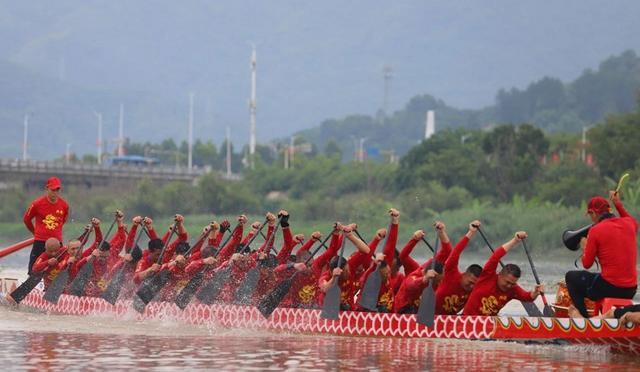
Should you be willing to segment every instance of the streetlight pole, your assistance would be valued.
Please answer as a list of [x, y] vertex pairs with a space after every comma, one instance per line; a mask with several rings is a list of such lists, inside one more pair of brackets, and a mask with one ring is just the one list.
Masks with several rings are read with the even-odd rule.
[[23, 147], [22, 160], [25, 161], [28, 159], [27, 148], [28, 150], [28, 127], [29, 115], [27, 112], [24, 117], [24, 121], [23, 126], [24, 126]]
[[189, 112], [188, 135], [188, 171], [191, 172], [193, 167], [192, 157], [193, 155], [193, 130], [194, 108], [194, 94], [192, 91], [189, 96]]
[[98, 120], [98, 129], [97, 150], [97, 157], [98, 157], [97, 161], [100, 166], [102, 163], [103, 148], [101, 147], [103, 146], [102, 142], [102, 131], [103, 129], [102, 114], [98, 112], [94, 111], [94, 113], [96, 116]]
[[363, 163], [365, 159], [364, 154], [364, 145], [365, 141], [369, 138], [365, 137], [363, 137], [359, 139], [359, 160], [362, 164]]

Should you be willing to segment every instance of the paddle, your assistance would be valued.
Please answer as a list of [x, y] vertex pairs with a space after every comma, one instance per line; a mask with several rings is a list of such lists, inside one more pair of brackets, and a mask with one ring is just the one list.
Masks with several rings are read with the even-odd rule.
[[[9, 295], [14, 301], [17, 305], [19, 303], [35, 288], [45, 275], [44, 271], [40, 272], [31, 274], [28, 278]], [[64, 248], [54, 259], [58, 259], [67, 251]]]
[[[69, 290], [69, 294], [80, 297], [84, 295], [86, 285], [89, 281], [93, 272], [94, 260], [94, 256], [91, 256], [85, 264], [79, 271], [74, 279], [71, 283]], [[106, 241], [112, 230], [116, 222], [117, 216], [113, 221], [108, 230], [106, 234], [100, 242], [96, 246], [97, 249], [99, 249], [102, 242]]]
[[14, 244], [1, 250], [0, 251], [0, 258], [4, 257], [15, 252], [24, 248], [32, 245], [34, 241], [34, 238], [30, 238]]
[[[290, 290], [292, 284], [299, 272], [296, 270], [291, 276], [280, 283], [271, 292], [261, 299], [257, 306], [258, 309], [265, 318], [268, 318], [279, 305]], [[335, 231], [334, 229], [311, 254], [309, 258], [304, 262], [307, 266], [311, 260], [323, 246], [326, 248], [325, 244], [327, 241]]]
[[[201, 287], [201, 289], [196, 293], [196, 297], [201, 303], [208, 304], [212, 304], [217, 297], [224, 284], [228, 279], [231, 274], [232, 266], [230, 262], [228, 265], [214, 275], [214, 277]], [[250, 240], [245, 247], [240, 247], [242, 251], [247, 250], [263, 229], [268, 223], [268, 219], [266, 219], [254, 236]]]
[[[422, 292], [419, 307], [416, 316], [416, 323], [432, 328], [434, 326], [435, 312], [435, 295], [433, 279], [431, 278]], [[433, 252], [433, 257], [429, 268], [433, 269], [435, 264], [437, 252], [437, 244], [435, 250], [424, 237], [422, 239]]]
[[[522, 239], [522, 243], [529, 262], [537, 285], [540, 285], [541, 283], [538, 276], [537, 271], [532, 260], [531, 256], [524, 238]], [[550, 317], [554, 317], [555, 313], [549, 305], [543, 292], [540, 293], [544, 305], [543, 310], [544, 316]]]
[[[204, 279], [207, 270], [208, 269], [204, 268], [197, 272], [180, 292], [176, 297], [175, 302], [180, 309], [184, 310], [200, 287]], [[217, 258], [219, 254], [222, 249], [228, 242], [232, 237], [236, 231], [240, 226], [239, 222], [231, 233], [227, 238], [224, 243], [219, 246], [219, 249], [217, 249], [213, 257]]]
[[[140, 313], [143, 313], [146, 306], [156, 295], [162, 288], [169, 278], [169, 273], [167, 270], [163, 270], [152, 274], [143, 280], [136, 293], [133, 300], [133, 308]], [[156, 264], [161, 265], [163, 261], [166, 250], [176, 232], [178, 222], [176, 221], [172, 226], [170, 234], [166, 241], [156, 262]]]
[[[46, 290], [44, 294], [43, 299], [56, 305], [60, 296], [63, 292], [68, 283], [70, 275], [71, 263], [67, 263], [67, 264], [64, 270], [60, 272]], [[91, 226], [85, 229], [85, 231], [81, 236], [79, 240], [81, 240], [81, 244], [76, 252], [75, 256], [76, 260], [79, 256], [79, 252], [81, 252], [89, 238], [90, 233], [93, 229], [93, 224]]]
[[[380, 265], [378, 265], [374, 271], [368, 276], [366, 281], [362, 289], [361, 293], [359, 297], [359, 305], [364, 308], [371, 311], [376, 311], [377, 309], [378, 299], [382, 282], [382, 277], [380, 271]], [[385, 245], [390, 233], [391, 229], [391, 225], [390, 223], [387, 236], [385, 238]]]
[[628, 173], [624, 173], [619, 180], [616, 188], [615, 193], [618, 193], [621, 188], [626, 180], [629, 176], [630, 174]]
[[[234, 298], [235, 303], [242, 305], [248, 305], [250, 302], [254, 292], [261, 277], [261, 271], [260, 266], [265, 265], [265, 261], [256, 259], [256, 266], [248, 271], [244, 279], [237, 288]], [[280, 217], [271, 236], [266, 242], [266, 256], [265, 260], [268, 259], [275, 237], [280, 226], [281, 217]]]
[[[429, 242], [423, 237], [421, 239], [428, 247], [435, 256], [435, 254], [436, 252]], [[436, 241], [436, 249], [438, 245], [437, 241], [438, 239], [438, 237], [437, 236]]]
[[[529, 316], [534, 317], [541, 317], [544, 315], [540, 311], [538, 307], [532, 302], [526, 302], [520, 301]], [[478, 225], [477, 229], [487, 246], [493, 254], [494, 250], [492, 246], [486, 237], [482, 229]], [[505, 265], [500, 260], [499, 263], [502, 269]]]
[[[131, 267], [136, 265], [137, 261], [132, 260], [131, 262], [123, 262], [122, 266], [114, 276], [102, 294], [102, 298], [106, 300], [106, 301], [114, 306], [119, 296], [125, 277], [125, 271], [127, 267]], [[136, 249], [139, 250], [138, 243], [144, 232], [148, 235], [145, 226], [140, 223], [141, 229], [136, 238], [134, 244], [133, 242], [133, 247], [129, 247], [132, 251]], [[141, 251], [138, 257], [142, 256]]]
[[[321, 317], [325, 319], [337, 320], [339, 316], [341, 301], [341, 289], [339, 285], [339, 276], [333, 276], [334, 280], [332, 286], [327, 290], [325, 294], [324, 301], [321, 313]], [[342, 245], [340, 250], [338, 264], [342, 261], [343, 257], [344, 249], [347, 239], [344, 235]], [[376, 303], [377, 301], [377, 292], [376, 294]]]

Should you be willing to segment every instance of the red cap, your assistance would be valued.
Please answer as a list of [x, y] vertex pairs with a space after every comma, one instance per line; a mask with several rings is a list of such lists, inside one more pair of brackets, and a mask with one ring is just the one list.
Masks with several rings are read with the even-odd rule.
[[57, 177], [50, 177], [47, 181], [46, 188], [54, 190], [55, 189], [61, 188], [62, 185], [60, 179]]
[[596, 196], [596, 197], [591, 198], [588, 204], [588, 206], [587, 213], [592, 212], [594, 212], [599, 215], [608, 212], [610, 212], [610, 206], [608, 200], [600, 196]]

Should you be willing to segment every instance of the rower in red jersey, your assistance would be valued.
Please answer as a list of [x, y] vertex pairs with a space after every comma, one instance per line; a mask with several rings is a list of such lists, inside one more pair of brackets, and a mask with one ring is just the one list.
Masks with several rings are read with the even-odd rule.
[[[189, 236], [183, 226], [184, 216], [177, 214], [175, 218], [178, 238], [171, 242], [167, 241], [171, 234], [172, 224], [164, 235], [162, 239], [158, 239], [153, 228], [149, 229], [149, 233], [152, 237], [148, 244], [148, 253], [143, 255], [142, 259], [138, 263], [134, 277], [134, 283], [139, 284], [146, 278], [155, 273], [159, 272], [162, 266], [170, 261], [175, 251], [178, 244], [187, 240]], [[158, 263], [163, 247], [168, 243], [162, 262]]]
[[458, 313], [463, 309], [468, 297], [472, 290], [482, 271], [482, 267], [476, 264], [470, 265], [463, 274], [458, 269], [459, 258], [469, 241], [477, 231], [481, 224], [479, 220], [475, 220], [469, 224], [469, 230], [460, 240], [449, 256], [444, 265], [444, 273], [436, 292], [436, 314], [445, 315], [454, 315]]
[[[102, 241], [99, 246], [91, 251], [87, 249], [88, 255], [83, 254], [83, 258], [77, 263], [77, 270], [80, 270], [93, 256], [93, 270], [89, 280], [85, 288], [85, 295], [91, 297], [100, 297], [108, 282], [108, 274], [113, 266], [118, 262], [120, 252], [125, 243], [126, 237], [124, 222], [124, 214], [118, 210], [116, 214], [117, 231], [109, 242]], [[99, 228], [99, 222], [96, 227]]]
[[[438, 250], [434, 262], [432, 258], [428, 260], [408, 275], [406, 277], [397, 292], [394, 299], [393, 310], [396, 313], [416, 313], [418, 309], [422, 292], [431, 281], [436, 291], [443, 276], [443, 262], [445, 262], [451, 252], [451, 245], [450, 240], [446, 232], [446, 225], [440, 221], [435, 221], [434, 227], [442, 244]], [[408, 256], [404, 259], [409, 262], [412, 268], [418, 263]]]
[[398, 210], [392, 208], [388, 211], [390, 218], [390, 230], [386, 240], [383, 252], [376, 255], [375, 264], [370, 266], [366, 272], [359, 278], [360, 288], [363, 288], [370, 274], [379, 268], [380, 274], [382, 279], [380, 289], [378, 296], [377, 307], [377, 312], [390, 312], [393, 310], [394, 292], [392, 282], [403, 276], [399, 271], [399, 261], [396, 254], [397, 250], [395, 249], [397, 241], [398, 229], [400, 214]]
[[[248, 271], [256, 266], [256, 258], [260, 252], [265, 252], [273, 234], [277, 223], [276, 217], [272, 212], [267, 212], [266, 217], [268, 225], [268, 230], [265, 241], [259, 249], [252, 251], [246, 245], [251, 238], [247, 236], [239, 247], [243, 251], [240, 253], [233, 253], [229, 260], [220, 264], [216, 271], [220, 272], [228, 266], [231, 266], [229, 279], [225, 281], [223, 288], [220, 291], [216, 300], [225, 303], [234, 303], [236, 292], [240, 284], [244, 279]], [[249, 234], [252, 238], [257, 233], [257, 229]], [[258, 222], [255, 226], [259, 229], [260, 225]], [[271, 264], [275, 266], [275, 259]]]
[[292, 235], [289, 220], [290, 216], [287, 210], [280, 210], [278, 214], [280, 218], [280, 223], [283, 236], [283, 244], [277, 255], [267, 254], [270, 250], [267, 246], [257, 254], [256, 264], [260, 271], [260, 278], [254, 291], [252, 297], [251, 304], [256, 304], [276, 286], [278, 279], [275, 269], [278, 265], [283, 265], [290, 262], [290, 255], [296, 245], [304, 242], [304, 235], [300, 234]]
[[142, 223], [147, 228], [152, 227], [152, 221], [149, 217], [144, 219], [140, 216], [136, 216], [132, 220], [131, 228], [127, 235], [126, 241], [124, 247], [125, 253], [111, 269], [108, 275], [109, 279], [113, 279], [114, 275], [122, 269], [124, 273], [123, 285], [120, 291], [120, 298], [129, 298], [134, 294], [136, 287], [133, 278], [135, 274], [136, 265], [142, 258], [145, 254], [148, 255], [148, 250], [143, 253], [138, 244], [134, 245], [136, 237], [138, 233], [138, 228]]
[[322, 306], [324, 299], [324, 295], [337, 278], [339, 286], [341, 290], [341, 310], [355, 310], [355, 297], [358, 287], [355, 283], [360, 279], [356, 277], [354, 269], [364, 257], [370, 255], [369, 246], [354, 235], [350, 226], [344, 226], [337, 222], [335, 226], [335, 231], [332, 236], [329, 249], [337, 253], [342, 243], [342, 239], [347, 238], [355, 245], [358, 251], [356, 255], [352, 255], [348, 260], [338, 256], [334, 256], [329, 263], [329, 269], [324, 271], [318, 281], [318, 286], [321, 292], [319, 294], [319, 305]]
[[[199, 252], [199, 258], [191, 259], [184, 271], [191, 277], [201, 270], [205, 270], [204, 272], [203, 283], [211, 280], [215, 274], [215, 268], [224, 262], [228, 261], [233, 254], [243, 241], [243, 227], [248, 221], [245, 215], [238, 216], [238, 226], [231, 233], [231, 238], [224, 247], [218, 247], [218, 245], [211, 245], [216, 242], [209, 240], [208, 245]], [[252, 231], [248, 234], [248, 238], [254, 236], [260, 225], [259, 221], [252, 226]], [[214, 257], [219, 249], [221, 251]], [[248, 239], [243, 242], [246, 243]]]
[[280, 265], [273, 270], [276, 274], [278, 282], [282, 281], [293, 275], [295, 271], [299, 272], [289, 291], [280, 304], [280, 307], [305, 308], [316, 308], [318, 301], [318, 281], [324, 268], [332, 257], [337, 254], [337, 246], [335, 251], [328, 249], [316, 258], [311, 260], [308, 265], [304, 265], [310, 255], [309, 250], [315, 243], [321, 240], [321, 234], [318, 230], [311, 234], [310, 239], [301, 246], [296, 253], [296, 262], [290, 262]]
[[[188, 261], [188, 256], [192, 250], [187, 241], [180, 241], [176, 246], [174, 255], [168, 263], [163, 265], [161, 269], [169, 271], [169, 280], [160, 293], [160, 297], [163, 301], [174, 302], [176, 296], [187, 284], [193, 275], [193, 271], [187, 271]], [[215, 236], [220, 227], [217, 222], [213, 221], [203, 228], [201, 237], [210, 236]], [[199, 239], [194, 246], [198, 248], [204, 244], [205, 239]], [[209, 254], [207, 258], [211, 256]]]
[[[360, 260], [358, 260], [359, 264], [354, 267], [356, 277], [360, 278], [368, 269], [372, 265], [374, 265], [374, 259], [376, 250], [381, 240], [385, 238], [387, 234], [387, 229], [383, 228], [379, 228], [376, 232], [373, 237], [368, 244], [370, 251], [370, 255], [365, 258], [364, 257]], [[361, 281], [356, 282], [357, 290], [361, 289], [360, 287]], [[353, 230], [357, 230], [357, 225], [353, 224]], [[358, 254], [358, 250], [352, 254], [352, 256]], [[327, 268], [325, 267], [323, 270]]]
[[475, 285], [463, 309], [463, 315], [480, 315], [495, 316], [510, 300], [515, 299], [526, 302], [530, 302], [536, 299], [539, 294], [544, 291], [544, 285], [536, 285], [534, 289], [530, 292], [526, 291], [519, 286], [517, 282], [521, 275], [521, 270], [516, 264], [506, 264], [500, 273], [496, 273], [496, 269], [502, 257], [519, 242], [527, 237], [527, 233], [523, 231], [515, 232], [514, 238], [497, 248], [485, 265], [480, 276]]
[[208, 229], [209, 233], [207, 239], [196, 245], [192, 248], [191, 253], [189, 257], [188, 263], [201, 259], [201, 251], [204, 247], [211, 246], [217, 249], [221, 243], [225, 232], [230, 230], [230, 222], [225, 219], [222, 223], [218, 223], [214, 221], [211, 222], [211, 229], [206, 226], [202, 229]]
[[44, 274], [43, 278], [45, 291], [58, 274], [61, 268], [61, 263], [59, 260], [61, 254], [62, 244], [57, 238], [48, 238], [45, 242], [45, 250], [35, 260], [32, 270], [33, 274], [42, 273]]

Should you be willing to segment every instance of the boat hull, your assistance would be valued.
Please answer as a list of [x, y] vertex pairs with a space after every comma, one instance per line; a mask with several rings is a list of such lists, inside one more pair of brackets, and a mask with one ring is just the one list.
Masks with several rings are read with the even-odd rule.
[[338, 320], [328, 320], [320, 317], [320, 310], [279, 308], [266, 320], [255, 307], [230, 305], [208, 305], [193, 303], [182, 311], [174, 303], [150, 302], [142, 315], [131, 309], [131, 300], [119, 300], [114, 306], [99, 298], [62, 295], [56, 305], [43, 300], [41, 290], [33, 290], [20, 305], [52, 313], [83, 316], [109, 313], [117, 317], [134, 316], [139, 320], [152, 319], [167, 319], [194, 325], [206, 325], [236, 328], [264, 329], [296, 333], [383, 337], [433, 338], [480, 340], [501, 340], [531, 343], [582, 344], [609, 345], [616, 351], [640, 354], [640, 326], [627, 327], [616, 320], [553, 318], [491, 316], [436, 316], [433, 329], [416, 323], [414, 315], [358, 312], [341, 312]]

